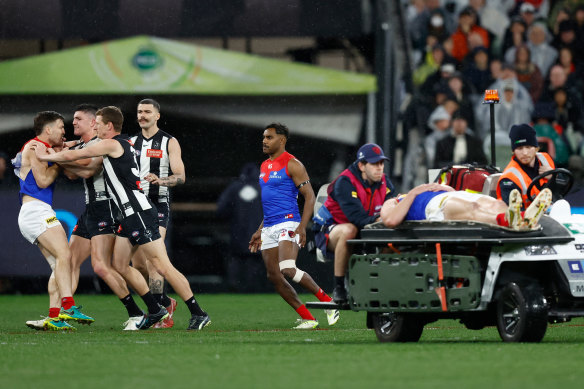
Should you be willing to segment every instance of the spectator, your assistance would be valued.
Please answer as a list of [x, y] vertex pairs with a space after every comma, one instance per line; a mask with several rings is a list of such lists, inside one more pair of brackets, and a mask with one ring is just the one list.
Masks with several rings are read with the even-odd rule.
[[435, 159], [436, 144], [448, 134], [448, 130], [450, 126], [451, 116], [443, 106], [438, 106], [430, 116], [428, 120], [428, 125], [432, 130], [432, 132], [424, 138], [424, 146], [426, 157], [426, 166], [432, 166], [432, 164]]
[[566, 81], [568, 85], [574, 85], [577, 90], [582, 90], [582, 86], [584, 81], [582, 64], [576, 64], [573, 59], [573, 53], [571, 48], [567, 47], [563, 47], [559, 49], [559, 53], [557, 63], [559, 65], [563, 68], [565, 73], [567, 76], [567, 81]]
[[426, 39], [429, 34], [429, 26], [436, 26], [443, 24], [448, 34], [451, 34], [454, 29], [454, 23], [452, 20], [451, 16], [440, 4], [440, 0], [424, 0], [425, 5], [424, 10], [419, 13], [412, 19], [411, 23], [410, 36], [414, 50], [422, 50], [426, 43]]
[[[547, 75], [550, 68], [556, 61], [558, 55], [557, 50], [547, 43], [547, 28], [541, 23], [536, 23], [528, 28], [528, 42], [527, 44], [531, 52], [531, 61], [537, 65], [543, 76]], [[511, 47], [505, 54], [505, 62], [512, 63], [514, 62], [516, 47]]]
[[[501, 102], [495, 106], [495, 128], [507, 133], [511, 125], [518, 123], [530, 122], [533, 109], [533, 102], [527, 90], [518, 82], [516, 73], [513, 67], [504, 63], [501, 68], [500, 78], [487, 88], [502, 91]], [[475, 108], [477, 115], [477, 123], [482, 127], [475, 130], [481, 139], [485, 139], [489, 132], [490, 116], [490, 110], [488, 106], [480, 101]]]
[[[581, 110], [575, 108], [568, 98], [568, 91], [563, 87], [559, 87], [554, 91], [553, 104], [555, 122], [562, 128], [562, 132], [567, 131], [570, 129], [579, 133], [584, 134], [584, 129], [583, 116]], [[568, 143], [572, 147], [572, 141]], [[572, 154], [576, 151], [572, 148]]]
[[490, 68], [490, 63], [488, 51], [485, 47], [479, 47], [474, 49], [472, 53], [466, 57], [470, 60], [465, 63], [462, 73], [465, 78], [472, 86], [474, 93], [482, 94], [493, 81]]
[[551, 30], [555, 32], [558, 25], [561, 20], [566, 20], [562, 18], [568, 18], [575, 13], [576, 9], [579, 5], [584, 5], [584, 0], [557, 0], [548, 16], [548, 24]]
[[[550, 10], [550, 0], [520, 0], [516, 0], [516, 3], [521, 3], [520, 8], [525, 4], [529, 4], [533, 6], [535, 10], [536, 17], [541, 18], [545, 18], [549, 14]], [[556, 0], [551, 0], [553, 2]]]
[[559, 25], [562, 21], [566, 20], [570, 20], [571, 16], [571, 12], [569, 9], [565, 8], [561, 8], [558, 13], [554, 23], [550, 25], [550, 19], [548, 16], [548, 22], [549, 28], [553, 35], [556, 36], [559, 34]]
[[430, 75], [436, 73], [439, 69], [443, 62], [445, 57], [445, 52], [443, 48], [440, 44], [435, 44], [426, 54], [423, 62], [416, 69], [413, 74], [413, 81], [415, 86], [419, 86], [423, 84]]
[[434, 168], [439, 168], [454, 163], [454, 164], [469, 163], [475, 162], [479, 164], [486, 164], [487, 160], [482, 150], [482, 142], [472, 134], [472, 130], [468, 128], [467, 121], [461, 111], [456, 111], [452, 117], [452, 130], [442, 139], [437, 142], [436, 149], [436, 154], [433, 165]]
[[434, 95], [436, 91], [440, 84], [446, 85], [447, 81], [455, 71], [455, 66], [451, 63], [443, 63], [439, 70], [428, 76], [424, 82], [419, 89], [419, 94], [427, 98], [430, 96]]
[[490, 46], [490, 42], [487, 30], [481, 27], [477, 23], [477, 15], [473, 8], [467, 7], [460, 12], [458, 26], [451, 38], [453, 42], [453, 50], [452, 55], [460, 64], [473, 47], [483, 46], [489, 48]]
[[406, 10], [405, 14], [406, 16], [406, 20], [408, 24], [411, 24], [416, 17], [422, 13], [425, 9], [425, 7], [424, 0], [410, 0], [408, 5], [406, 6]]
[[441, 104], [448, 113], [452, 116], [454, 112], [458, 111], [460, 107], [458, 103], [455, 99], [448, 97], [447, 97], [442, 104]]
[[243, 166], [238, 180], [233, 182], [222, 192], [217, 203], [217, 214], [220, 218], [229, 219], [230, 231], [230, 253], [226, 262], [227, 281], [230, 289], [237, 292], [266, 292], [272, 290], [267, 280], [266, 271], [260, 253], [250, 253], [248, 248], [249, 238], [255, 231], [262, 220], [262, 206], [258, 178], [260, 174], [259, 168], [253, 163], [248, 163]]
[[576, 39], [580, 42], [584, 42], [584, 4], [577, 6], [574, 15], [574, 19], [576, 27]]
[[517, 47], [515, 58], [514, 65], [518, 80], [528, 91], [533, 102], [537, 101], [542, 93], [544, 81], [543, 77], [538, 67], [531, 60], [531, 53], [529, 47], [524, 44]]
[[537, 11], [533, 4], [527, 2], [523, 2], [519, 7], [519, 15], [525, 23], [528, 29], [536, 22], [540, 19], [538, 15]]
[[494, 83], [498, 79], [502, 78], [503, 74], [502, 69], [503, 71], [503, 64], [501, 60], [496, 58], [495, 58], [490, 61], [489, 67], [491, 73], [491, 77]]
[[524, 20], [520, 16], [516, 16], [512, 18], [509, 26], [506, 30], [501, 49], [501, 53], [505, 53], [512, 47], [516, 47], [523, 43], [527, 43], [527, 26]]
[[563, 67], [559, 65], [554, 65], [550, 70], [549, 78], [546, 82], [540, 101], [543, 102], [550, 102], [554, 101], [555, 91], [559, 88], [565, 88], [567, 100], [574, 109], [582, 113], [583, 105], [582, 98], [580, 93], [576, 88], [576, 87], [567, 83], [567, 76]]
[[473, 8], [477, 13], [480, 20], [480, 25], [488, 31], [493, 34], [494, 38], [495, 38], [492, 46], [497, 48], [493, 51], [497, 52], [503, 42], [506, 30], [510, 22], [509, 18], [506, 13], [501, 11], [485, 0], [469, 0], [469, 6]]
[[449, 92], [459, 105], [460, 110], [466, 118], [468, 124], [472, 129], [475, 125], [475, 120], [473, 108], [473, 104], [470, 97], [472, 91], [469, 86], [466, 85], [463, 75], [459, 72], [454, 72], [447, 81]]
[[584, 47], [582, 41], [577, 39], [576, 31], [577, 25], [572, 19], [562, 21], [559, 25], [559, 32], [554, 38], [552, 45], [558, 50], [563, 47], [567, 47], [570, 48], [575, 57], [575, 62], [582, 63], [584, 57], [583, 56], [582, 51], [584, 51]]
[[540, 142], [540, 151], [546, 152], [551, 155], [556, 165], [560, 167], [567, 166], [570, 153], [566, 143], [554, 126], [553, 121], [555, 117], [554, 109], [551, 103], [537, 103], [534, 110], [533, 117], [534, 128], [539, 139], [541, 137], [550, 139], [553, 143], [553, 151], [545, 147]]

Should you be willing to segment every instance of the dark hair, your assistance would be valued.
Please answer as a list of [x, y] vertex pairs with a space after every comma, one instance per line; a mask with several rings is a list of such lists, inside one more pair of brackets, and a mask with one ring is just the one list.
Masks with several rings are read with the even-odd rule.
[[149, 104], [154, 106], [159, 113], [160, 111], [160, 104], [156, 101], [154, 99], [148, 98], [146, 99], [144, 99], [139, 102], [138, 105], [143, 104]]
[[37, 136], [41, 134], [43, 130], [46, 125], [54, 122], [60, 119], [64, 122], [64, 117], [57, 112], [53, 111], [43, 111], [36, 114], [34, 121], [33, 127]]
[[289, 130], [286, 125], [279, 123], [271, 123], [264, 128], [267, 129], [273, 128], [277, 134], [283, 135], [287, 140], [289, 137]]
[[124, 120], [123, 115], [121, 111], [118, 107], [112, 106], [101, 107], [96, 113], [96, 116], [102, 116], [102, 120], [104, 124], [112, 123], [115, 131], [119, 133], [122, 129], [123, 121]]
[[98, 108], [96, 105], [83, 103], [85, 104], [81, 104], [77, 105], [74, 109], [74, 113], [79, 111], [95, 116], [96, 112], [97, 112]]

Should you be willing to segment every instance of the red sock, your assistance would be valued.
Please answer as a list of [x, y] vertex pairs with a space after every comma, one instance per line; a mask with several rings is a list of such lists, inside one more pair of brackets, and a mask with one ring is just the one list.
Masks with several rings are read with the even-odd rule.
[[[496, 216], [496, 218], [497, 224], [501, 226], [508, 227], [509, 227], [509, 224], [506, 218], [506, 214], [505, 213], [501, 213]], [[521, 211], [521, 217], [524, 218], [525, 211]]]
[[60, 308], [50, 308], [49, 311], [49, 316], [50, 318], [54, 318], [58, 317], [58, 316], [60, 312]]
[[501, 214], [497, 214], [496, 219], [498, 225], [506, 227], [509, 227], [509, 224], [506, 218], [506, 214], [504, 213], [499, 213]]
[[75, 305], [75, 302], [72, 296], [70, 297], [63, 297], [61, 300], [61, 306], [66, 310], [70, 309], [71, 307]]
[[325, 293], [320, 287], [318, 291], [315, 295], [318, 299], [319, 301], [324, 302], [328, 302], [332, 301], [332, 298]]
[[302, 319], [309, 320], [315, 320], [315, 319], [303, 303], [298, 309], [297, 307], [296, 311], [300, 316]]

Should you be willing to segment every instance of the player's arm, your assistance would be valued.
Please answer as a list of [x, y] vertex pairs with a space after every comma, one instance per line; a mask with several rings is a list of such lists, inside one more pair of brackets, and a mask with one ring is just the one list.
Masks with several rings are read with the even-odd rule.
[[299, 242], [299, 246], [302, 247], [306, 244], [306, 227], [312, 216], [315, 200], [315, 195], [307, 172], [303, 164], [299, 161], [295, 159], [291, 159], [288, 163], [288, 172], [293, 181], [300, 193], [304, 198], [304, 206], [301, 218], [301, 221], [295, 232], [295, 233], [300, 235]]
[[45, 162], [40, 161], [37, 157], [36, 152], [40, 145], [47, 153], [45, 145], [36, 142], [26, 147], [23, 153], [23, 158], [27, 158], [30, 163], [32, 172], [37, 185], [41, 188], [46, 188], [54, 182], [58, 176], [59, 172], [59, 166], [55, 164], [50, 166]]
[[262, 219], [262, 221], [260, 225], [256, 231], [252, 236], [249, 243], [249, 248], [250, 252], [255, 253], [261, 249], [261, 232], [263, 228], [264, 221]]
[[92, 157], [94, 158], [83, 159], [71, 162], [64, 162], [58, 163], [65, 169], [64, 173], [71, 179], [74, 179], [80, 177], [86, 179], [92, 177], [99, 171], [102, 169], [103, 161], [103, 157]]
[[171, 187], [185, 183], [186, 177], [184, 164], [182, 160], [180, 144], [175, 138], [171, 138], [168, 145], [168, 149], [170, 168], [173, 173], [171, 176], [161, 178], [150, 172], [144, 179], [150, 183], [150, 184]]
[[48, 162], [66, 162], [75, 161], [81, 159], [102, 156], [110, 156], [114, 158], [120, 157], [123, 153], [123, 148], [118, 141], [110, 139], [107, 139], [82, 149], [70, 150], [61, 151], [61, 152], [53, 154], [44, 154], [44, 150], [40, 150], [45, 146], [36, 148], [36, 153], [40, 160]]

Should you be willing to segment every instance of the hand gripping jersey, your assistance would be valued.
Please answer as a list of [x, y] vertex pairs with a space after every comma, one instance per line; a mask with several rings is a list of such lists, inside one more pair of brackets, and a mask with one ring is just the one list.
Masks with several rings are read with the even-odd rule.
[[169, 187], [160, 185], [152, 185], [143, 178], [150, 173], [156, 174], [159, 177], [167, 177], [173, 174], [170, 167], [168, 148], [168, 144], [172, 136], [163, 131], [159, 130], [155, 135], [150, 138], [145, 138], [142, 133], [130, 138], [136, 152], [141, 181], [141, 187], [144, 192], [153, 203], [165, 202], [169, 202]]
[[[55, 182], [45, 188], [40, 188], [35, 180], [32, 169], [31, 169], [23, 181], [20, 177], [21, 159], [22, 151], [26, 145], [33, 140], [43, 143], [48, 148], [52, 147], [47, 143], [42, 141], [35, 137], [27, 142], [23, 146], [21, 150], [12, 161], [15, 167], [15, 172], [19, 178], [20, 186], [19, 196], [22, 204], [22, 196], [27, 195], [42, 201], [52, 206], [53, 196], [55, 186]], [[52, 166], [53, 162], [49, 162], [47, 166]]]
[[122, 145], [124, 152], [120, 157], [116, 158], [105, 156], [103, 158], [104, 175], [108, 191], [123, 214], [126, 217], [138, 212], [152, 208], [150, 201], [140, 189], [140, 179], [138, 175], [138, 168], [135, 156], [135, 152], [130, 142], [130, 138], [121, 134], [111, 138], [117, 141]]
[[[83, 180], [85, 191], [85, 201], [87, 205], [91, 202], [100, 201], [109, 199], [104, 178], [103, 169], [101, 169], [91, 177]], [[100, 139], [95, 136], [90, 140], [86, 143], [82, 142], [75, 146], [70, 149], [80, 148], [84, 148], [100, 141]]]
[[285, 152], [273, 160], [268, 159], [262, 163], [260, 170], [259, 182], [261, 187], [261, 194], [264, 217], [264, 227], [269, 227], [283, 222], [290, 221], [300, 222], [301, 220], [297, 201], [298, 193], [298, 189], [289, 175], [287, 167], [290, 160], [296, 158], [287, 152]]

